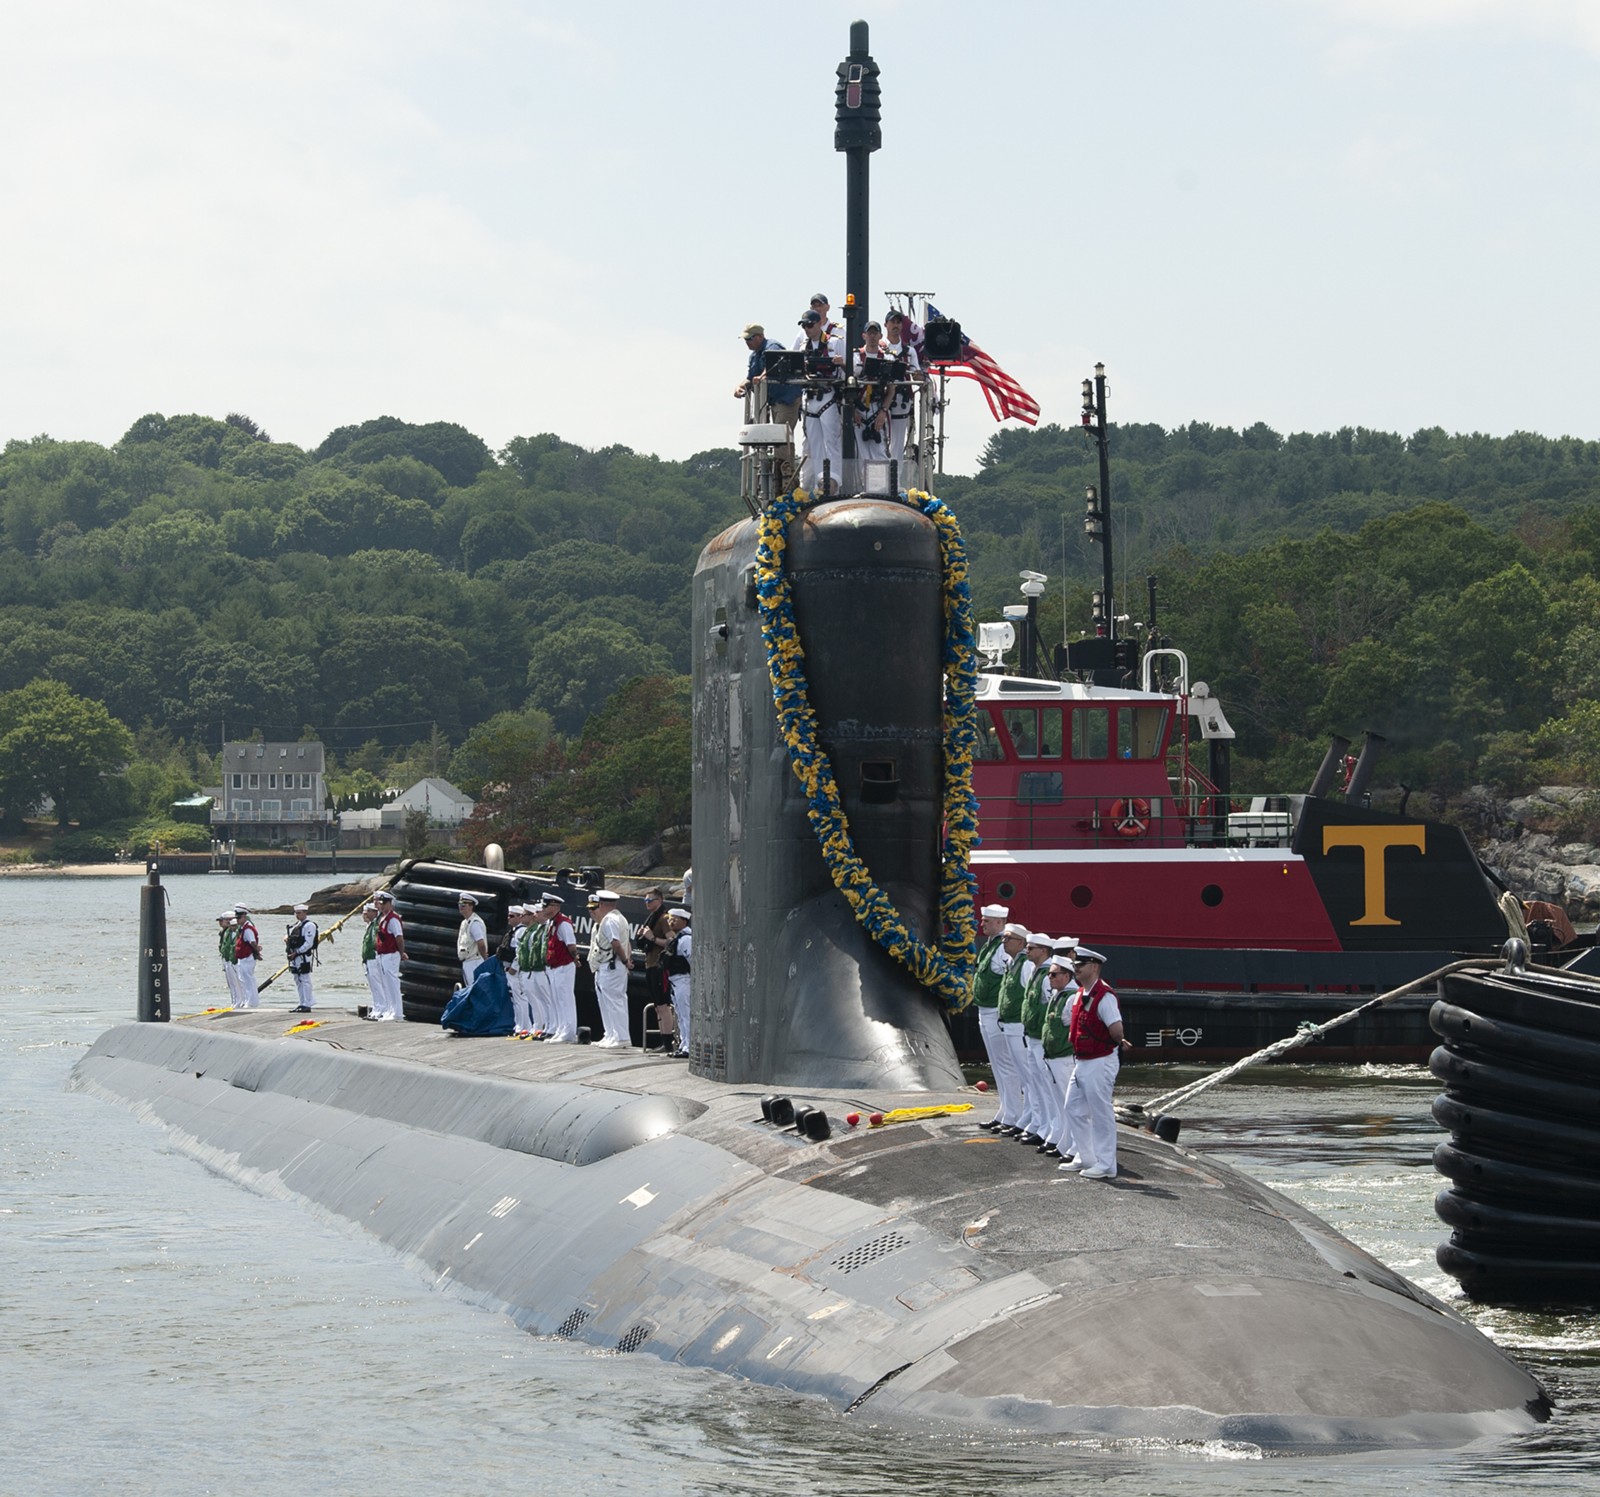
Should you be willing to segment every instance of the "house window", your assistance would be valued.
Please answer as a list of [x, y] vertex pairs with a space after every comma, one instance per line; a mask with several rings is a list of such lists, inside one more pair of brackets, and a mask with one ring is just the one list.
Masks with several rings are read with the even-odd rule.
[[254, 803], [248, 799], [238, 799], [233, 804], [233, 812], [236, 818], [243, 818], [247, 819], [251, 817]]
[[272, 789], [278, 788], [278, 777], [276, 773], [269, 773], [267, 777], [267, 788]]
[[232, 788], [235, 790], [241, 789], [243, 785], [243, 775], [235, 772], [232, 776]]
[[312, 777], [310, 773], [301, 773], [300, 778], [299, 785], [301, 789], [310, 789], [312, 786]]
[[263, 799], [261, 803], [261, 820], [280, 820], [282, 813], [282, 801], [278, 799]]
[[290, 808], [291, 819], [309, 818], [312, 813], [312, 802], [308, 799], [296, 799], [291, 801]]
[[260, 777], [258, 773], [251, 773], [248, 778], [248, 783], [250, 789], [259, 789]]

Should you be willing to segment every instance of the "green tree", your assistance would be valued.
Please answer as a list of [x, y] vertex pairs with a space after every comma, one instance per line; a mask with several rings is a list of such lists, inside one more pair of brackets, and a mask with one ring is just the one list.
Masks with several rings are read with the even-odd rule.
[[653, 673], [665, 664], [664, 651], [647, 643], [629, 625], [603, 618], [572, 623], [539, 636], [530, 647], [527, 672], [530, 705], [549, 713], [559, 733], [575, 734], [592, 714], [599, 710], [623, 683], [642, 672]]
[[103, 782], [121, 775], [134, 749], [131, 732], [99, 703], [75, 695], [59, 682], [41, 679], [0, 698], [0, 793], [8, 821], [14, 822], [48, 796], [53, 800], [59, 827], [66, 828], [75, 813], [85, 817], [104, 795]]

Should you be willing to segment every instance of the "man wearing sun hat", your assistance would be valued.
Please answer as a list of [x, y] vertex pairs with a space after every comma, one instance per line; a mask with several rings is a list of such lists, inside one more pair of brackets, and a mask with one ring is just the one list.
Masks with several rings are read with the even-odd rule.
[[1066, 1108], [1075, 1156], [1062, 1162], [1061, 1169], [1080, 1173], [1084, 1179], [1111, 1180], [1117, 1176], [1116, 1133], [1113, 1094], [1122, 1052], [1130, 1049], [1116, 997], [1100, 976], [1106, 958], [1097, 951], [1079, 947], [1077, 975], [1080, 990], [1072, 1002], [1068, 1032], [1076, 1059], [1066, 1095]]

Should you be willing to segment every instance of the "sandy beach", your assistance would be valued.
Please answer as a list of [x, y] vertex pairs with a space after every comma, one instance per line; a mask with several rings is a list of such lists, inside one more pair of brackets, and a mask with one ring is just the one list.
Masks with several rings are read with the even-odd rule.
[[142, 862], [121, 863], [59, 864], [43, 864], [37, 863], [0, 865], [0, 878], [11, 877], [68, 876], [75, 877], [136, 877], [145, 875], [146, 867]]

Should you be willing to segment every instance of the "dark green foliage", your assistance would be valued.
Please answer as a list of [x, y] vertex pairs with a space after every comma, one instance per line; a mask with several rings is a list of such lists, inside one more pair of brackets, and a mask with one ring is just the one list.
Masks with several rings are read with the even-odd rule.
[[[655, 833], [644, 824], [681, 814], [687, 749], [670, 695], [640, 699], [638, 680], [677, 680], [690, 669], [690, 576], [703, 544], [739, 517], [737, 453], [724, 448], [672, 463], [616, 445], [591, 451], [549, 434], [515, 437], [497, 457], [460, 425], [381, 418], [337, 428], [312, 452], [271, 440], [249, 416], [141, 416], [114, 447], [39, 438], [9, 443], [0, 457], [0, 695], [48, 678], [131, 726], [215, 746], [222, 734], [296, 738], [307, 724], [377, 791], [414, 772], [454, 772], [491, 796], [496, 841]], [[1144, 617], [1146, 572], [1160, 576], [1160, 626], [1220, 696], [1238, 732], [1235, 779], [1241, 787], [1302, 788], [1329, 732], [1383, 731], [1391, 742], [1379, 779], [1438, 790], [1483, 777], [1508, 790], [1562, 774], [1600, 780], [1600, 735], [1590, 710], [1600, 688], [1600, 444], [1521, 433], [1500, 439], [1426, 429], [1407, 437], [1359, 428], [1281, 435], [1261, 423], [1239, 431], [1194, 422], [1180, 429], [1129, 423], [1111, 432], [1120, 612]], [[1022, 567], [1052, 575], [1041, 613], [1050, 641], [1083, 632], [1101, 553], [1082, 539], [1083, 487], [1099, 480], [1093, 452], [1077, 427], [997, 431], [975, 476], [940, 483], [964, 525], [981, 617], [1014, 600]], [[193, 754], [142, 742], [120, 789], [140, 814], [179, 780], [205, 784]], [[109, 791], [86, 814], [114, 814]]]

